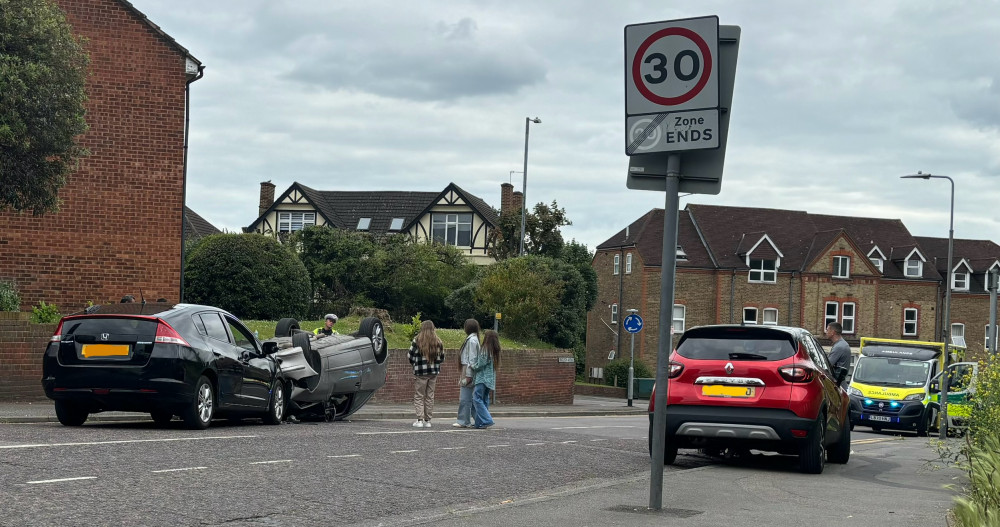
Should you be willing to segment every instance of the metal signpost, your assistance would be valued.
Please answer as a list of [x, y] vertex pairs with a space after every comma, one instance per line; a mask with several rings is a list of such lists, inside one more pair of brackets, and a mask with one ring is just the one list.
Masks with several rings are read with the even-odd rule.
[[669, 365], [676, 262], [677, 223], [680, 192], [718, 194], [720, 190], [740, 35], [739, 26], [720, 26], [716, 16], [702, 17], [625, 26], [625, 150], [630, 159], [626, 188], [665, 192], [658, 347], [651, 445], [650, 509], [661, 510]]
[[627, 406], [633, 407], [634, 373], [634, 340], [635, 334], [641, 330], [643, 325], [643, 321], [636, 308], [627, 310], [630, 314], [623, 320], [623, 326], [626, 331], [630, 333], [631, 337], [630, 352], [630, 363], [628, 373]]

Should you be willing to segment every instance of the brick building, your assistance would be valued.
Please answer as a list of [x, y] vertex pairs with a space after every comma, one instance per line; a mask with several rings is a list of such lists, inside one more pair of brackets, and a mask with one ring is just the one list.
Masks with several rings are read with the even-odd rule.
[[[940, 263], [940, 239], [913, 237], [900, 220], [810, 214], [802, 211], [699, 205], [691, 204], [679, 213], [674, 305], [671, 316], [676, 338], [685, 328], [705, 324], [736, 323], [802, 326], [821, 338], [828, 322], [837, 321], [843, 325], [845, 339], [856, 349], [861, 336], [923, 340], [940, 340], [945, 265]], [[662, 254], [663, 210], [655, 208], [598, 246], [592, 263], [598, 278], [598, 302], [588, 314], [587, 345], [587, 372], [590, 377], [600, 377], [612, 349], [620, 357], [628, 357], [630, 334], [621, 331], [621, 321], [630, 309], [638, 309], [645, 327], [635, 338], [636, 358], [653, 367], [657, 359], [660, 308], [660, 271]], [[981, 355], [989, 306], [983, 282], [984, 271], [1000, 264], [1000, 247], [989, 241], [956, 242], [956, 268], [963, 255], [971, 273], [965, 282], [972, 290], [953, 293], [952, 321], [964, 323], [970, 352]]]
[[21, 294], [23, 311], [43, 301], [57, 304], [64, 313], [93, 301], [116, 300], [126, 293], [138, 294], [140, 287], [146, 298], [180, 298], [182, 239], [184, 229], [186, 117], [189, 84], [201, 76], [202, 64], [126, 0], [56, 0], [76, 34], [83, 39], [91, 60], [86, 85], [88, 131], [80, 140], [90, 152], [60, 191], [61, 211], [40, 216], [0, 211], [0, 280], [13, 280]]

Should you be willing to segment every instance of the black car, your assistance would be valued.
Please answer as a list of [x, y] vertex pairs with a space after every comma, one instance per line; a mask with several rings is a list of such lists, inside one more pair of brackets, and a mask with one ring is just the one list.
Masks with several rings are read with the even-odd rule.
[[63, 317], [44, 354], [42, 383], [46, 395], [54, 400], [57, 417], [64, 426], [82, 425], [91, 413], [106, 411], [149, 412], [155, 422], [163, 425], [179, 414], [187, 428], [206, 429], [215, 416], [256, 416], [271, 424], [279, 424], [285, 416], [290, 386], [281, 374], [274, 345], [265, 346], [233, 315], [221, 309], [202, 305], [155, 303], [126, 303], [94, 306], [85, 312]]

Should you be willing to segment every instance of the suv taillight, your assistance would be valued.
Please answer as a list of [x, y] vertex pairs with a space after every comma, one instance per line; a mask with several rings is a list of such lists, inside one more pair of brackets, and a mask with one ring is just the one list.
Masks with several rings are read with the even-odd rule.
[[176, 344], [188, 347], [191, 345], [184, 339], [167, 323], [161, 320], [158, 324], [157, 331], [154, 341], [157, 343], [165, 343]]
[[813, 380], [815, 373], [813, 369], [803, 365], [793, 364], [792, 365], [784, 366], [779, 368], [779, 373], [786, 381], [796, 383], [807, 383]]
[[678, 377], [682, 372], [684, 368], [684, 365], [678, 362], [670, 361], [668, 367], [669, 367], [668, 376], [672, 379]]

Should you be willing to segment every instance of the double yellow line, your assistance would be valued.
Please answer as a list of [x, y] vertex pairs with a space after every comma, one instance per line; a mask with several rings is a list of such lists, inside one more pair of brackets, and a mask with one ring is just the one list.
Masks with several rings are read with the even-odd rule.
[[904, 439], [900, 436], [893, 436], [895, 437], [880, 438], [876, 438], [856, 440], [851, 441], [852, 445], [866, 444], [870, 444], [891, 441], [895, 441]]

